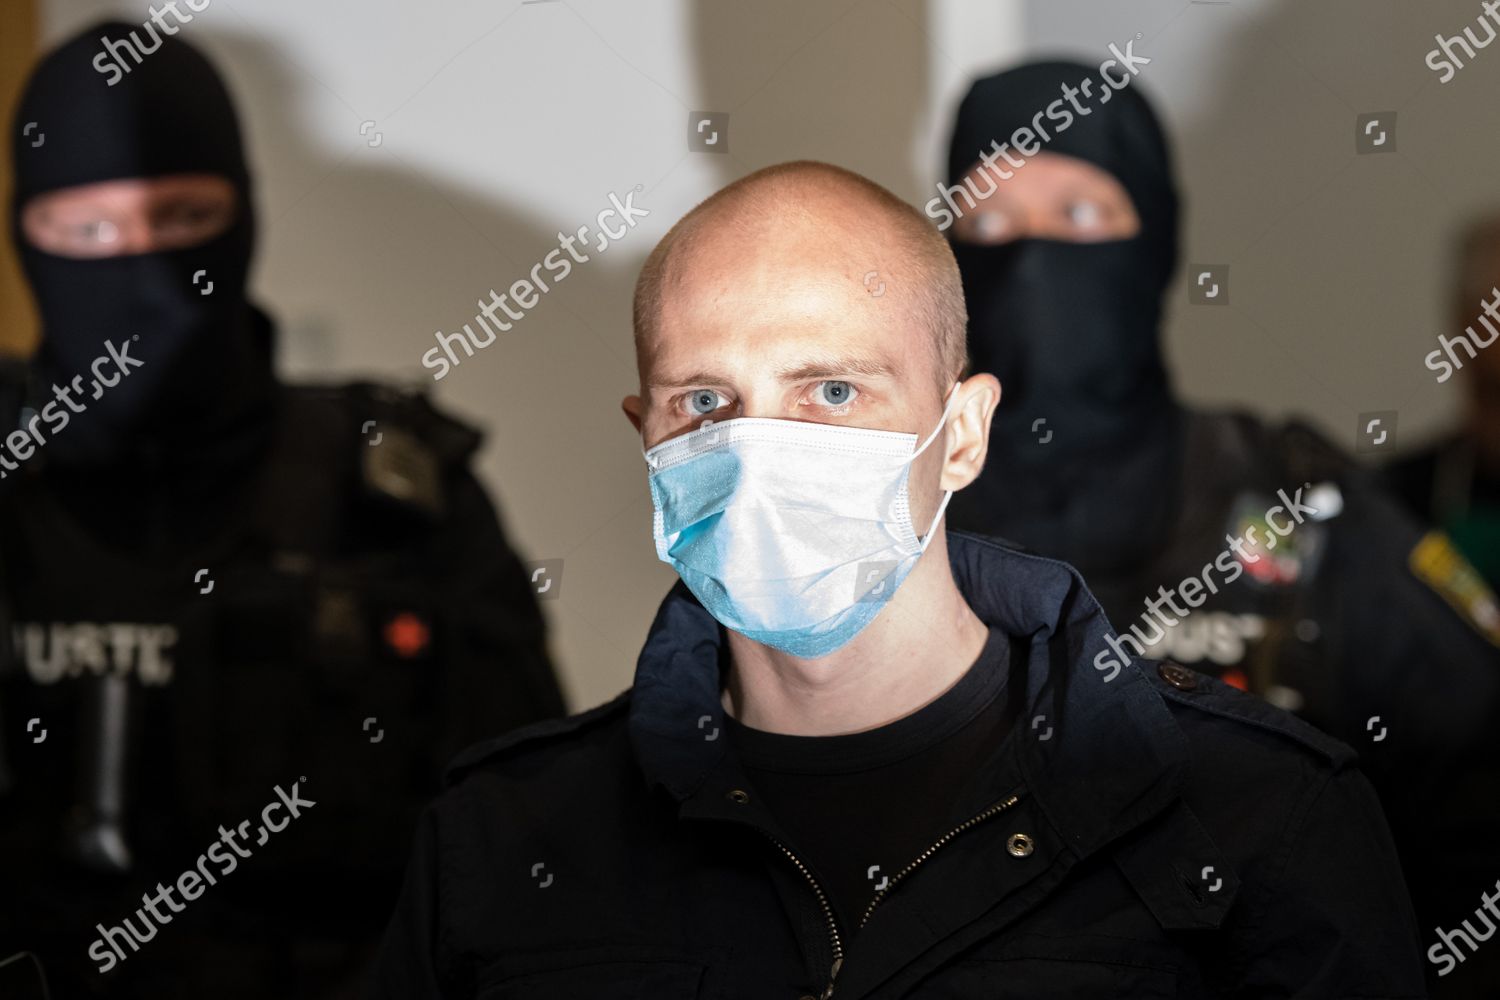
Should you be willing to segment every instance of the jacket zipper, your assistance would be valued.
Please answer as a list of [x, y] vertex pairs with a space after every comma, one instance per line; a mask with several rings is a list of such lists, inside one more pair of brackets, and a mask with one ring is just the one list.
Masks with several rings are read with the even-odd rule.
[[829, 1000], [833, 996], [834, 982], [843, 962], [843, 946], [836, 919], [823, 888], [802, 861], [782, 842], [769, 834], [765, 835], [783, 852], [802, 874], [812, 888], [827, 922], [831, 940], [833, 960], [829, 971], [827, 984], [818, 1000]]
[[[1019, 794], [1012, 794], [946, 833], [891, 879], [883, 890], [874, 897], [859, 923], [859, 928], [863, 928], [877, 906], [897, 884], [956, 836], [978, 824], [1014, 806], [1019, 800]], [[833, 959], [826, 986], [818, 1000], [831, 1000], [837, 975], [843, 963], [843, 946], [836, 919], [823, 888], [802, 861], [782, 842], [769, 834], [765, 835], [782, 851], [801, 873], [813, 890], [827, 922], [831, 939]]]
[[879, 891], [871, 901], [858, 925], [860, 929], [864, 927], [877, 907], [899, 883], [953, 838], [980, 823], [1011, 808], [1019, 801], [1019, 794], [1012, 794], [951, 830], [931, 845], [903, 869], [890, 879], [885, 888]]

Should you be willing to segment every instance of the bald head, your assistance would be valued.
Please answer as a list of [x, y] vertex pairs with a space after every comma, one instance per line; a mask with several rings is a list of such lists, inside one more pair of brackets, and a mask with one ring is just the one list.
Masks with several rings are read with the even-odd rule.
[[879, 185], [842, 168], [809, 160], [766, 167], [737, 181], [706, 199], [675, 224], [647, 259], [636, 285], [633, 318], [637, 359], [644, 383], [656, 354], [662, 328], [730, 284], [755, 280], [767, 295], [806, 296], [824, 293], [849, 300], [849, 305], [879, 321], [904, 326], [924, 340], [921, 351], [907, 362], [929, 366], [932, 382], [944, 392], [966, 369], [966, 314], [960, 276], [948, 243], [922, 214]]
[[[966, 317], [959, 274], [947, 242], [914, 210], [874, 183], [833, 166], [798, 162], [759, 171], [717, 193], [680, 220], [652, 252], [637, 285], [634, 314], [641, 393], [624, 398], [622, 408], [647, 449], [712, 423], [761, 418], [911, 434], [914, 450], [907, 481], [914, 524], [935, 518], [943, 491], [964, 489], [978, 474], [986, 454], [991, 417], [1001, 392], [995, 376], [979, 373], [964, 378]], [[916, 441], [924, 439], [933, 445], [916, 454]]]

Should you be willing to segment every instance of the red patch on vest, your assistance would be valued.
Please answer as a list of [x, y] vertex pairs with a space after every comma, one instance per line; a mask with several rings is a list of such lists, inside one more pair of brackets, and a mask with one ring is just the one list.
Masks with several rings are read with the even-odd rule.
[[383, 635], [390, 648], [398, 655], [404, 658], [412, 658], [423, 652], [429, 645], [431, 637], [429, 626], [419, 617], [412, 612], [401, 612], [392, 618], [384, 627]]

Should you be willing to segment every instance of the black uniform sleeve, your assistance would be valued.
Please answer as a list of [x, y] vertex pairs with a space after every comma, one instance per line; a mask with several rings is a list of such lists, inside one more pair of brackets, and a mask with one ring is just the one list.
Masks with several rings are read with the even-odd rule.
[[449, 640], [444, 652], [445, 691], [437, 757], [440, 766], [468, 745], [538, 720], [563, 715], [566, 707], [547, 651], [545, 623], [524, 565], [506, 539], [495, 510], [471, 473], [464, 469], [448, 480], [449, 509], [441, 559], [448, 565], [449, 582], [444, 597]]
[[1355, 769], [1341, 768], [1313, 790], [1290, 820], [1279, 873], [1274, 872], [1267, 911], [1259, 914], [1243, 958], [1244, 973], [1240, 994], [1246, 997], [1278, 997], [1335, 1000], [1343, 998], [1419, 998], [1426, 997], [1417, 930], [1398, 861], [1379, 803], [1367, 780]]
[[1325, 618], [1335, 625], [1331, 639], [1340, 662], [1347, 665], [1343, 692], [1353, 717], [1339, 720], [1356, 734], [1370, 713], [1381, 713], [1387, 721], [1400, 714], [1399, 736], [1408, 752], [1419, 747], [1426, 753], [1469, 749], [1471, 739], [1488, 731], [1500, 706], [1500, 651], [1459, 615], [1439, 593], [1415, 575], [1408, 561], [1425, 531], [1389, 498], [1372, 490], [1349, 490], [1345, 513], [1333, 521], [1328, 566], [1320, 578], [1338, 584], [1320, 589]]
[[1408, 561], [1424, 530], [1383, 495], [1350, 492], [1346, 513], [1334, 521], [1329, 570], [1338, 582], [1319, 593], [1326, 609], [1319, 614], [1341, 671], [1340, 718], [1328, 721], [1327, 728], [1359, 749], [1362, 769], [1379, 790], [1393, 835], [1401, 848], [1406, 877], [1424, 926], [1437, 922], [1443, 914], [1469, 910], [1480, 887], [1492, 883], [1500, 860], [1500, 797], [1494, 795], [1500, 767], [1500, 653], [1432, 588], [1415, 575]]

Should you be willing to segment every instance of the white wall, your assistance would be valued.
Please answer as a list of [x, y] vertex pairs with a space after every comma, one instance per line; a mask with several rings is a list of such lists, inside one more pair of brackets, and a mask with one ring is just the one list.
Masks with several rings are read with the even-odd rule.
[[[1187, 257], [1233, 265], [1232, 308], [1174, 307], [1169, 341], [1179, 383], [1190, 398], [1309, 413], [1345, 441], [1360, 410], [1401, 409], [1403, 436], [1432, 425], [1452, 404], [1454, 386], [1435, 386], [1420, 360], [1438, 317], [1446, 229], [1488, 196], [1500, 45], [1443, 87], [1421, 63], [1433, 33], [1470, 25], [1477, 5], [1451, 0], [1407, 6], [1354, 0], [1102, 3], [1097, 0], [703, 0], [400, 3], [215, 0], [183, 33], [217, 58], [242, 103], [257, 174], [263, 235], [256, 288], [282, 324], [284, 370], [295, 376], [427, 378], [417, 361], [438, 327], [451, 332], [473, 316], [477, 297], [520, 278], [555, 245], [556, 232], [592, 222], [611, 194], [644, 185], [637, 202], [652, 213], [637, 232], [577, 270], [501, 340], [458, 367], [435, 389], [441, 402], [489, 429], [480, 472], [502, 505], [510, 537], [529, 557], [565, 559], [559, 600], [544, 602], [573, 705], [592, 705], [626, 686], [653, 610], [675, 577], [654, 559], [644, 467], [618, 401], [636, 386], [629, 326], [629, 295], [639, 261], [674, 219], [725, 181], [765, 164], [802, 156], [831, 160], [863, 172], [920, 204], [942, 164], [951, 112], [970, 79], [1032, 51], [1104, 57], [1106, 44], [1144, 34], [1136, 48], [1156, 60], [1142, 74], [1178, 132], [1189, 202]], [[139, 23], [147, 4], [43, 0], [47, 43], [107, 14]], [[1400, 152], [1391, 156], [1353, 156], [1354, 114], [1391, 108], [1400, 112]], [[688, 115], [700, 110], [729, 112], [728, 156], [687, 152]], [[369, 119], [381, 138], [374, 148], [358, 129]]]

